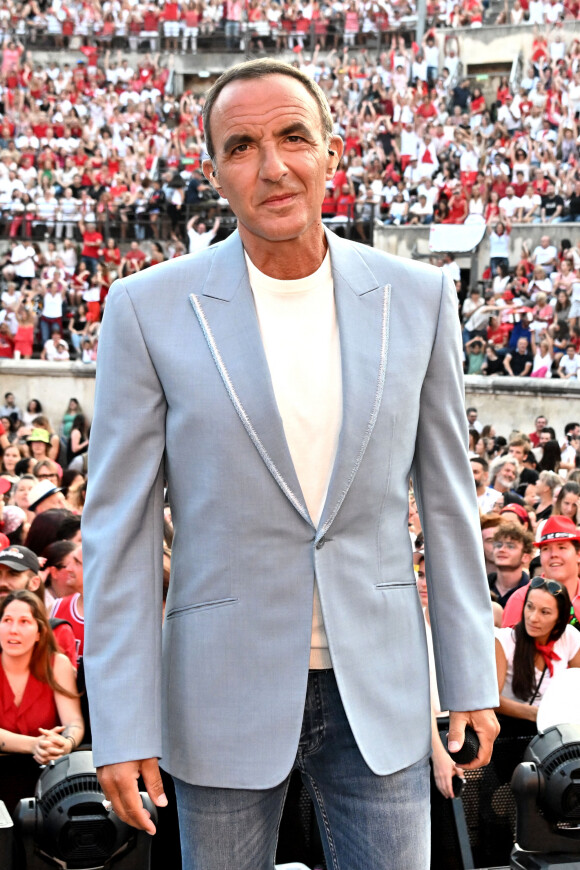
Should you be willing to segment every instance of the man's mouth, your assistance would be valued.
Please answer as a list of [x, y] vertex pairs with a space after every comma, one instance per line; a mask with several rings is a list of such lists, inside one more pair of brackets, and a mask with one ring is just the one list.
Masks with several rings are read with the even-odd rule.
[[285, 192], [269, 197], [263, 201], [263, 204], [271, 206], [282, 205], [289, 203], [293, 199], [295, 195], [293, 192]]

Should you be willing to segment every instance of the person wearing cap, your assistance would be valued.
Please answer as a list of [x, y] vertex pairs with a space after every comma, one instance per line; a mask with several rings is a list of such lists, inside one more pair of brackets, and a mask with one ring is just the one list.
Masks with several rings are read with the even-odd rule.
[[[518, 522], [505, 521], [497, 528], [492, 539], [492, 545], [496, 570], [488, 575], [489, 590], [495, 595], [496, 602], [503, 608], [517, 589], [527, 585], [529, 581], [529, 576], [526, 570], [533, 554], [534, 539], [532, 534], [528, 531]], [[509, 509], [518, 508], [518, 505], [510, 505]]]
[[62, 492], [62, 488], [57, 486], [49, 480], [43, 480], [34, 485], [29, 492], [29, 509], [37, 515], [54, 508], [67, 508], [66, 500]]
[[531, 519], [526, 507], [515, 503], [507, 505], [501, 509], [500, 514], [507, 521], [516, 523], [528, 531], [531, 531]]
[[35, 592], [41, 587], [40, 568], [38, 558], [34, 552], [23, 546], [12, 545], [0, 552], [0, 600], [13, 591], [23, 589]]
[[[580, 620], [580, 585], [579, 581], [580, 561], [580, 532], [570, 518], [561, 516], [551, 516], [545, 522], [536, 543], [540, 550], [540, 556], [543, 578], [556, 580], [566, 587], [572, 604], [571, 620]], [[503, 626], [514, 626], [521, 618], [527, 587], [522, 587], [514, 592], [504, 610]]]
[[33, 457], [36, 461], [40, 461], [41, 459], [48, 458], [48, 454], [50, 442], [50, 434], [47, 430], [40, 428], [34, 428], [27, 437], [27, 441]]
[[[20, 545], [11, 545], [0, 552], [0, 601], [12, 592], [22, 590], [27, 590], [37, 595], [44, 605], [44, 587], [40, 573], [40, 564], [38, 558], [34, 552], [28, 548]], [[77, 663], [76, 642], [72, 627], [68, 622], [64, 621], [57, 625], [52, 625], [55, 638], [62, 652], [66, 654], [76, 669]]]

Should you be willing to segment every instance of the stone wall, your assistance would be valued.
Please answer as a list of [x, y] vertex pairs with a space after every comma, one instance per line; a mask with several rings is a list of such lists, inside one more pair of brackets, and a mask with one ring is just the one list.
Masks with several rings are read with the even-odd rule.
[[478, 409], [478, 418], [482, 424], [494, 424], [497, 435], [502, 435], [507, 438], [512, 431], [516, 429], [529, 433], [533, 431], [535, 418], [541, 414], [545, 415], [560, 441], [563, 439], [565, 425], [569, 422], [580, 421], [580, 382], [526, 378], [466, 376], [465, 383], [466, 407], [473, 406]]
[[[428, 255], [429, 227], [416, 226], [388, 227], [376, 225], [373, 229], [373, 246], [386, 252], [405, 257], [412, 257], [417, 250], [421, 255]], [[561, 223], [563, 224], [547, 224], [513, 225], [510, 236], [510, 265], [514, 268], [521, 257], [522, 245], [525, 241], [531, 253], [544, 235], [549, 235], [552, 243], [559, 247], [561, 240], [568, 238], [574, 245], [578, 239], [579, 224]], [[489, 244], [487, 234], [478, 247], [475, 255], [477, 267], [476, 281], [489, 264]], [[456, 255], [460, 266], [468, 268], [471, 262], [471, 254]]]
[[[514, 428], [532, 432], [534, 419], [541, 413], [545, 415], [556, 430], [558, 438], [562, 437], [565, 424], [573, 420], [580, 420], [580, 383], [555, 380], [522, 379], [516, 378], [469, 376], [465, 378], [466, 406], [477, 406], [482, 424], [494, 423], [498, 434], [507, 436]], [[52, 423], [57, 429], [70, 397], [77, 397], [88, 418], [92, 418], [94, 404], [95, 366], [76, 363], [52, 363], [30, 360], [0, 360], [0, 402], [5, 392], [11, 391], [15, 394], [19, 407], [24, 408], [31, 398], [38, 398]], [[446, 413], [443, 405], [440, 413]]]
[[85, 364], [72, 362], [52, 363], [34, 360], [0, 360], [0, 403], [6, 392], [10, 391], [14, 393], [19, 407], [23, 410], [32, 397], [38, 399], [56, 431], [71, 397], [78, 399], [88, 419], [92, 418], [94, 404], [95, 364]]

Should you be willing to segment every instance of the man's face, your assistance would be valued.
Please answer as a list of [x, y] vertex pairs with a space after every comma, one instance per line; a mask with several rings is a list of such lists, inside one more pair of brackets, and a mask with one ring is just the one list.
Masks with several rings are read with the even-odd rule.
[[467, 419], [470, 425], [473, 425], [477, 418], [477, 411], [469, 411], [467, 415]]
[[475, 482], [477, 487], [483, 486], [487, 485], [488, 473], [479, 462], [470, 462]]
[[573, 583], [577, 581], [580, 558], [580, 553], [577, 552], [572, 542], [568, 541], [553, 541], [540, 547], [540, 559], [544, 576], [562, 583]]
[[547, 419], [544, 417], [538, 417], [535, 422], [536, 433], [537, 431], [538, 435], [547, 424]]
[[481, 533], [482, 535], [483, 547], [486, 560], [491, 564], [495, 564], [495, 553], [493, 547], [493, 538], [497, 528], [489, 528], [487, 529], [483, 529]]
[[[318, 106], [314, 99], [298, 81], [283, 75], [273, 75], [263, 79], [230, 82], [219, 95], [212, 112], [211, 127], [215, 150], [216, 175], [212, 177], [213, 167], [210, 160], [203, 161], [204, 175], [228, 201], [238, 220], [240, 234], [245, 246], [256, 250], [256, 243], [267, 250], [269, 244], [299, 239], [317, 244], [321, 231], [321, 204], [324, 198], [326, 181], [331, 179], [342, 154], [342, 140], [335, 136], [327, 144], [324, 138]], [[329, 148], [336, 152], [333, 156], [328, 153]]]
[[30, 570], [22, 571], [17, 571], [6, 565], [0, 564], [0, 601], [13, 591], [27, 590], [34, 591], [40, 586], [40, 578]]
[[523, 446], [519, 445], [511, 444], [508, 449], [509, 455], [514, 457], [519, 463], [522, 463], [524, 459], [524, 450]]
[[517, 343], [517, 350], [519, 354], [526, 354], [527, 352], [528, 343], [526, 338], [520, 338]]
[[546, 431], [542, 431], [539, 435], [539, 445], [543, 447], [547, 444], [550, 439], [551, 441], [551, 435], [550, 433]]
[[493, 541], [494, 560], [498, 569], [516, 569], [521, 566], [523, 555], [523, 546], [522, 542], [512, 540], [509, 537], [497, 535], [498, 539]]
[[66, 509], [66, 502], [62, 492], [58, 492], [46, 497], [35, 509], [34, 512], [37, 515], [52, 509]]
[[510, 489], [517, 477], [516, 467], [512, 462], [507, 462], [497, 474], [496, 477], [496, 482], [506, 489]]
[[[540, 242], [541, 246], [544, 248], [548, 247], [550, 241], [548, 236], [542, 236]], [[550, 188], [548, 186], [548, 193]]]

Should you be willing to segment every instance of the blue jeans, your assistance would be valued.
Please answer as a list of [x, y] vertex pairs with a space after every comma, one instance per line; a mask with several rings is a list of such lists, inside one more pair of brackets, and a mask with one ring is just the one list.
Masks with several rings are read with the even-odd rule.
[[[428, 870], [430, 861], [430, 798], [429, 765], [427, 758], [399, 772], [385, 776], [377, 776], [367, 766], [358, 749], [343, 708], [333, 671], [310, 671], [301, 735], [295, 762], [313, 801], [322, 837], [328, 870]], [[191, 785], [174, 778], [177, 796], [184, 870], [273, 870], [278, 830], [290, 776], [272, 789], [253, 790], [224, 789]]]

